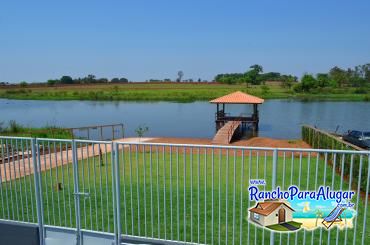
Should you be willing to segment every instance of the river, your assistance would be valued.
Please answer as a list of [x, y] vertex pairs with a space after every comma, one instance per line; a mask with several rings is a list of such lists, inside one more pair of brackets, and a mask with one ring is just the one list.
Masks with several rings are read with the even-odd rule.
[[[64, 127], [75, 127], [104, 124], [125, 123], [125, 136], [135, 136], [135, 129], [140, 125], [147, 125], [149, 129], [145, 136], [164, 137], [183, 137], [212, 138], [215, 132], [215, 125], [214, 121], [216, 106], [207, 102], [178, 103], [166, 102], [112, 102], [80, 101], [51, 101], [17, 100], [0, 99], [0, 122], [6, 123], [10, 120], [15, 120], [24, 126], [37, 127], [49, 125]], [[259, 107], [260, 115], [260, 128], [258, 135], [264, 137], [287, 139], [301, 138], [301, 124], [310, 124], [328, 130], [333, 131], [339, 126], [338, 132], [344, 132], [350, 129], [365, 130], [370, 130], [370, 102], [306, 102], [291, 100], [268, 100]], [[226, 105], [226, 111], [236, 115], [252, 112], [252, 107], [248, 105]]]

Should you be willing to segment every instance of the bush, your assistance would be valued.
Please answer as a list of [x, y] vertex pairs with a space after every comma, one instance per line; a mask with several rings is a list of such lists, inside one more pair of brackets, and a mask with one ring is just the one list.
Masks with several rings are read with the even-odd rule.
[[269, 93], [270, 89], [267, 85], [261, 85], [260, 89], [261, 87], [261, 93], [264, 94], [264, 95]]
[[354, 91], [355, 94], [367, 94], [367, 89], [363, 87], [359, 87], [361, 88], [356, 88]]
[[22, 130], [22, 126], [18, 124], [15, 120], [10, 120], [9, 123], [9, 131], [12, 133], [18, 133]]
[[27, 87], [28, 83], [24, 81], [23, 80], [20, 84], [21, 87]]
[[[314, 148], [321, 149], [346, 150], [356, 150], [339, 140], [335, 137], [315, 128], [308, 126], [302, 126], [302, 140], [309, 144]], [[360, 161], [360, 156], [355, 154], [353, 161], [353, 168], [352, 168], [354, 179], [353, 183], [357, 183], [359, 176], [361, 181], [360, 186], [361, 190], [366, 191], [367, 179], [366, 177], [367, 173], [368, 163], [367, 165], [368, 158], [364, 156], [361, 172], [361, 176], [359, 171]], [[341, 170], [341, 164], [338, 164], [338, 157], [341, 157], [342, 154], [338, 153], [337, 159], [336, 170], [340, 172], [343, 171], [343, 174], [347, 176], [350, 174], [351, 154], [343, 154], [344, 158], [344, 168], [345, 169]], [[333, 163], [334, 154], [327, 154], [327, 158], [328, 163]]]

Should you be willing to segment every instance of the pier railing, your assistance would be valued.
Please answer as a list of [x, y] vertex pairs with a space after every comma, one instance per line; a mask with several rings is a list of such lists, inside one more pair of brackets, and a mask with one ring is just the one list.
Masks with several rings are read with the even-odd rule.
[[[5, 222], [36, 224], [39, 228], [40, 244], [55, 239], [56, 232], [62, 233], [65, 244], [71, 239], [78, 244], [96, 239], [104, 240], [108, 244], [133, 241], [147, 243], [182, 244], [304, 244], [368, 244], [370, 236], [370, 213], [368, 209], [369, 203], [370, 151], [278, 148], [146, 143], [132, 143], [105, 141], [40, 139], [13, 137], [0, 137], [0, 148], [2, 159], [0, 166], [0, 221]], [[302, 190], [316, 190], [321, 186], [328, 186], [334, 190], [352, 190], [357, 192], [351, 201], [355, 204], [356, 216], [346, 219], [347, 227], [334, 226], [330, 231], [321, 226], [320, 218], [316, 229], [308, 230], [302, 229], [293, 233], [281, 233], [262, 228], [249, 222], [248, 210], [257, 204], [249, 199], [248, 187], [251, 180], [264, 180], [265, 184], [258, 187], [262, 190], [272, 190], [278, 187], [283, 191], [293, 184]], [[363, 182], [367, 183], [365, 189], [361, 188]], [[17, 154], [24, 157], [17, 158]]]

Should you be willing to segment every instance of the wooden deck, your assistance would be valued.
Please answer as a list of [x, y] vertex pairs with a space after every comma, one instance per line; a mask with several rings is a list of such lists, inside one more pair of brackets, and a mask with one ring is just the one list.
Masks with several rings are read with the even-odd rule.
[[242, 121], [238, 120], [239, 121], [230, 121], [225, 124], [222, 128], [218, 130], [212, 141], [213, 144], [229, 144], [237, 128], [241, 125]]

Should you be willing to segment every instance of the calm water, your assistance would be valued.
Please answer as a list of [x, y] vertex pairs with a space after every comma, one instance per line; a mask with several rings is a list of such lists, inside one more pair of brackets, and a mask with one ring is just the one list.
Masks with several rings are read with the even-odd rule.
[[[7, 122], [12, 119], [24, 125], [36, 127], [48, 125], [54, 125], [64, 127], [75, 127], [91, 125], [121, 123], [125, 124], [125, 132], [127, 136], [135, 136], [134, 129], [145, 123], [150, 129], [146, 136], [183, 137], [212, 138], [215, 132], [214, 117], [216, 106], [205, 102], [183, 103], [159, 102], [102, 102], [80, 101], [37, 101], [0, 99], [0, 122]], [[278, 138], [301, 138], [301, 124], [310, 124], [333, 131], [339, 125], [339, 132], [343, 132], [349, 129], [370, 130], [370, 103], [366, 102], [305, 102], [282, 100], [267, 100], [260, 108], [260, 127], [259, 136]], [[226, 105], [226, 111], [238, 115], [242, 112], [248, 114], [252, 112], [252, 107], [247, 105]]]

